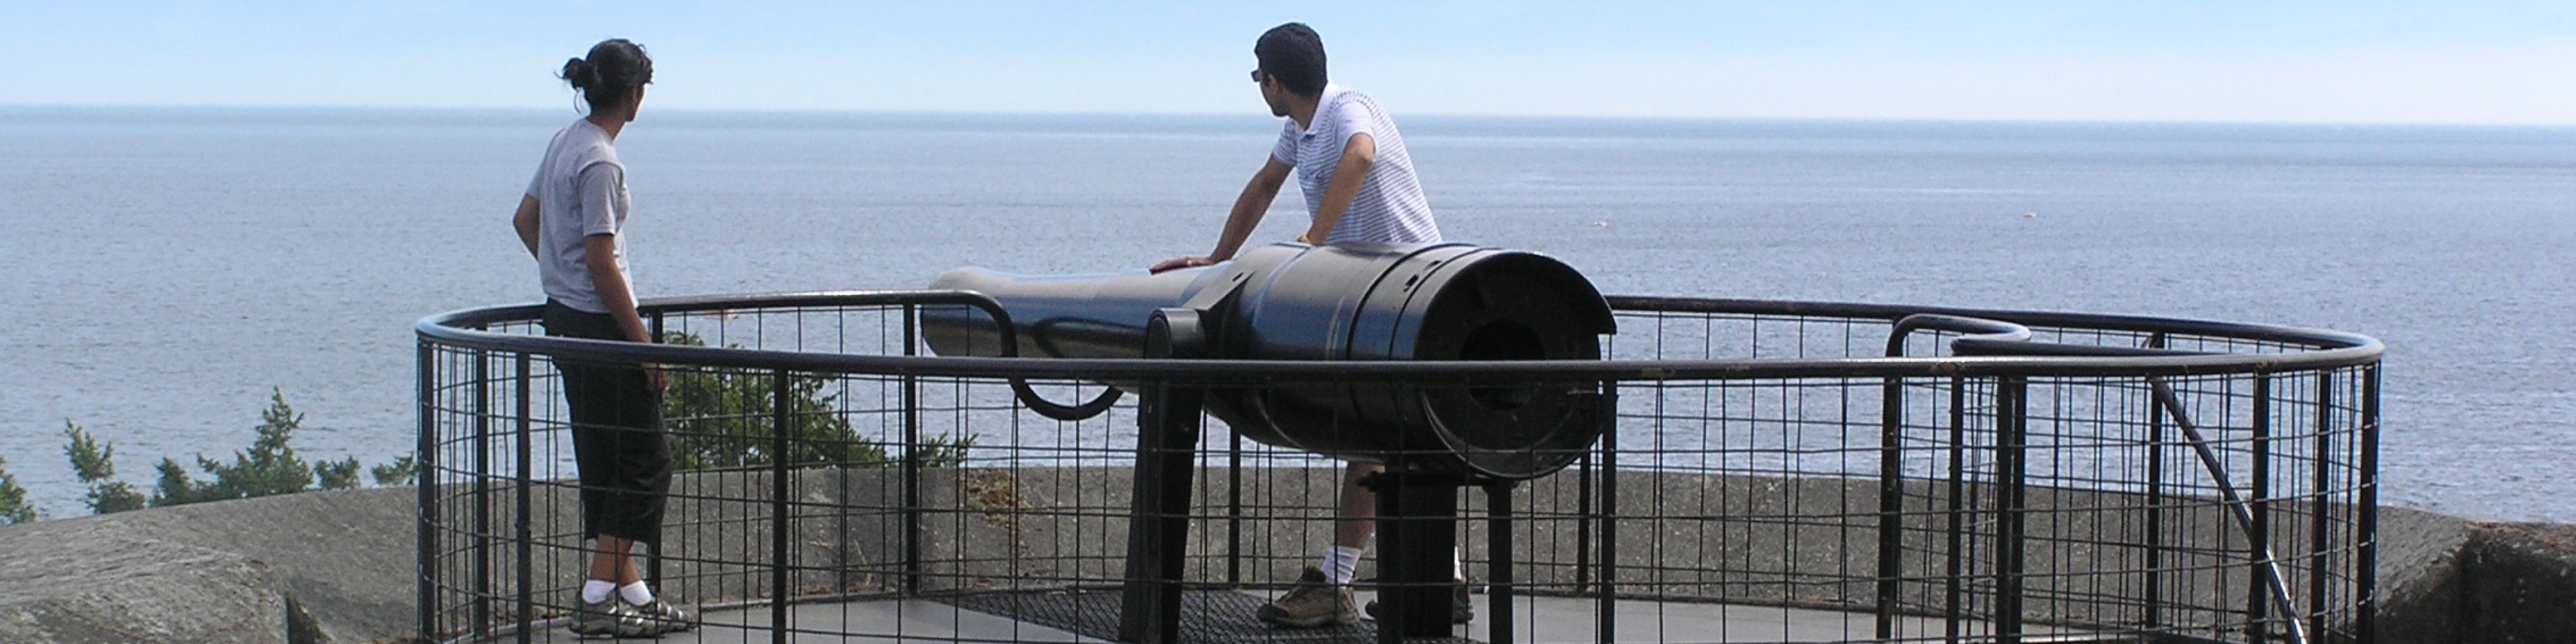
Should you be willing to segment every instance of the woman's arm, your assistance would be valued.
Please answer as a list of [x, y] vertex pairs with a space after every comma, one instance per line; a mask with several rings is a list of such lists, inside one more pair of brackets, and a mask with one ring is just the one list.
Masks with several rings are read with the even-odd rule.
[[[648, 327], [643, 323], [637, 310], [631, 288], [615, 262], [616, 239], [614, 234], [587, 235], [584, 239], [585, 265], [592, 278], [595, 290], [617, 326], [630, 342], [653, 343]], [[658, 392], [665, 387], [665, 376], [657, 365], [644, 365], [652, 388]]]
[[535, 197], [524, 195], [513, 217], [513, 225], [517, 234], [532, 257], [538, 256], [539, 230], [539, 202]]

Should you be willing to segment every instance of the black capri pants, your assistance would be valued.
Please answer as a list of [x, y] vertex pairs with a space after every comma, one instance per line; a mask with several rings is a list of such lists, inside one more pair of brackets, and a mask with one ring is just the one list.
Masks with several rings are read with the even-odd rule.
[[[567, 361], [556, 363], [562, 377], [579, 477], [585, 539], [609, 536], [657, 545], [674, 464], [664, 430], [659, 392], [653, 391], [643, 369], [635, 365], [584, 364]], [[550, 299], [545, 306], [544, 323], [548, 336], [619, 341], [627, 340], [610, 315], [577, 310]]]

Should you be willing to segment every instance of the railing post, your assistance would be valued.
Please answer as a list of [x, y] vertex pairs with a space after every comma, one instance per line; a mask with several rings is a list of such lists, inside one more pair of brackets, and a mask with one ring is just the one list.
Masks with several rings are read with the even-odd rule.
[[2359, 644], [2376, 644], [2376, 612], [2379, 601], [2376, 583], [2376, 566], [2378, 545], [2377, 516], [2381, 368], [2376, 362], [2361, 368], [2363, 391], [2361, 395], [2359, 491], [2357, 531], [2357, 566], [2354, 574], [2358, 600], [2356, 616]]
[[[2149, 416], [2146, 440], [2146, 501], [2144, 545], [2145, 570], [2141, 624], [2150, 630], [2162, 625], [2164, 618], [2163, 589], [2166, 575], [2164, 568], [2165, 557], [2164, 530], [2167, 509], [2165, 491], [2165, 451], [2167, 416], [2165, 407], [2156, 401], [2151, 388], [2147, 401]], [[2149, 337], [2148, 348], [2165, 348], [2166, 334], [2157, 333]]]
[[2020, 376], [1999, 377], [1997, 401], [1997, 467], [2001, 493], [1998, 501], [1996, 631], [1998, 644], [2019, 644], [2024, 634], [2024, 603], [2026, 588], [2025, 529], [2027, 430], [2027, 382]]
[[432, 456], [437, 445], [436, 368], [437, 351], [427, 340], [420, 340], [416, 349], [417, 371], [416, 409], [418, 425], [415, 450], [416, 478], [416, 625], [419, 637], [425, 641], [438, 641], [440, 612], [438, 602], [439, 568], [437, 564], [437, 532], [439, 521], [436, 488], [436, 461]]
[[1227, 553], [1227, 580], [1229, 585], [1241, 585], [1242, 579], [1243, 477], [1243, 435], [1239, 432], [1229, 432], [1230, 442], [1228, 450]]
[[533, 477], [533, 448], [532, 357], [523, 352], [516, 355], [516, 404], [514, 502], [515, 507], [514, 534], [517, 579], [516, 598], [516, 638], [523, 644], [533, 641], [535, 618], [533, 586], [536, 582], [533, 567], [534, 544], [532, 511], [534, 482]]
[[2309, 576], [2310, 624], [2306, 631], [2314, 639], [2328, 639], [2330, 625], [2327, 621], [2328, 555], [2331, 544], [2329, 539], [2331, 498], [2328, 492], [2331, 485], [2332, 416], [2334, 403], [2332, 371], [2320, 369], [2316, 378], [2316, 412], [2312, 458], [2308, 460], [2311, 476], [2308, 503], [2311, 511]]
[[1577, 461], [1576, 520], [1575, 532], [1576, 540], [1576, 558], [1574, 593], [1580, 594], [1589, 592], [1593, 574], [1593, 525], [1596, 518], [1593, 508], [1596, 471], [1593, 465], [1600, 450], [1596, 448]]
[[1903, 378], [1890, 377], [1885, 380], [1882, 396], [1877, 560], [1876, 637], [1883, 640], [1894, 638], [1898, 604], [1901, 591], [1902, 503], [1902, 450]]
[[[856, 576], [852, 562], [852, 535], [851, 526], [853, 511], [856, 506], [851, 499], [851, 478], [852, 464], [846, 459], [850, 449], [839, 447], [832, 452], [839, 455], [832, 458], [828, 469], [835, 491], [832, 503], [834, 516], [833, 581], [832, 594], [845, 595], [853, 588]], [[842, 395], [847, 397], [848, 381], [845, 375], [841, 380]], [[903, 458], [909, 459], [912, 455], [908, 450]], [[851, 441], [859, 440], [852, 436]]]
[[1616, 387], [1605, 387], [1601, 422], [1611, 425], [1601, 435], [1601, 512], [1599, 562], [1600, 574], [1596, 611], [1596, 638], [1599, 643], [1617, 642], [1617, 557], [1619, 552], [1617, 532], [1619, 498], [1617, 477], [1618, 435], [1616, 429], [1617, 391]]
[[2143, 541], [2145, 548], [2143, 591], [2142, 624], [2150, 629], [2162, 625], [2164, 618], [2163, 589], [2166, 577], [2164, 537], [2167, 500], [2165, 494], [2165, 432], [2167, 420], [2163, 406], [2150, 401], [2148, 433], [2146, 440], [2147, 461], [2146, 506]]
[[2266, 575], [2270, 550], [2271, 442], [2271, 409], [2270, 375], [2255, 374], [2252, 383], [2250, 478], [2246, 502], [2251, 518], [2251, 527], [2248, 531], [2249, 555], [2246, 634], [2249, 642], [2263, 642], [2269, 638], [2266, 622], [2270, 619], [2269, 601], [2273, 597], [2265, 592], [2278, 580]]
[[[658, 538], [653, 541], [640, 544], [645, 551], [643, 577], [649, 588], [663, 588], [663, 560], [661, 546], [661, 540]], [[649, 334], [646, 344], [658, 344], [663, 342], [665, 324], [665, 315], [656, 309], [646, 315]], [[654, 396], [654, 404], [661, 404], [660, 393], [656, 392]], [[663, 427], [654, 427], [654, 431], [663, 431]]]
[[488, 636], [491, 622], [491, 578], [493, 535], [491, 511], [492, 437], [490, 392], [492, 385], [487, 356], [488, 352], [478, 350], [473, 355], [472, 362], [474, 374], [473, 433], [474, 456], [471, 476], [473, 481], [475, 535], [473, 540], [475, 553], [472, 585], [474, 589], [471, 630], [478, 638]]
[[[901, 377], [902, 413], [905, 453], [901, 468], [901, 480], [903, 499], [902, 528], [903, 550], [903, 594], [908, 597], [919, 595], [921, 586], [921, 552], [924, 509], [922, 505], [920, 482], [922, 465], [919, 455], [921, 450], [920, 381], [918, 376], [908, 374]], [[918, 305], [904, 304], [904, 337], [903, 356], [916, 356], [918, 351]]]
[[1485, 486], [1489, 526], [1488, 539], [1489, 635], [1489, 644], [1512, 644], [1515, 638], [1514, 575], [1513, 566], [1517, 560], [1514, 546], [1513, 523], [1511, 503], [1513, 484], [1509, 481], [1494, 481]]
[[786, 644], [790, 639], [790, 568], [792, 555], [789, 551], [792, 526], [788, 479], [793, 452], [791, 417], [791, 373], [783, 368], [772, 372], [773, 383], [771, 455], [771, 558], [773, 565], [771, 580], [771, 641], [775, 644]]
[[1963, 623], [1966, 613], [1962, 604], [1964, 600], [1964, 576], [1966, 572], [1965, 505], [1967, 442], [1967, 379], [1953, 376], [1950, 381], [1949, 437], [1946, 512], [1946, 547], [1944, 583], [1944, 602], [1945, 642], [1956, 644], [1961, 641]]

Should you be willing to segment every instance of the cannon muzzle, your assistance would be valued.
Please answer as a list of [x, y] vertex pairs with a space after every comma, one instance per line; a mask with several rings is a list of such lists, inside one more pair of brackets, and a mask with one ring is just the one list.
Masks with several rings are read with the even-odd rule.
[[[1156, 274], [1014, 276], [969, 267], [950, 271], [933, 282], [933, 289], [976, 291], [996, 300], [1012, 319], [1017, 355], [1077, 358], [1144, 358], [1148, 324], [1158, 310], [1177, 307], [1197, 310], [1214, 358], [1272, 360], [1417, 360], [1450, 361], [1598, 360], [1601, 336], [1615, 329], [1610, 310], [1596, 289], [1575, 270], [1545, 255], [1460, 244], [1311, 246], [1279, 244], [1249, 250], [1230, 263]], [[1453, 382], [1297, 382], [1269, 387], [1219, 387], [1208, 391], [1208, 410], [1247, 438], [1272, 445], [1367, 462], [1407, 457], [1461, 476], [1523, 479], [1546, 475], [1580, 458], [1609, 426], [1610, 404], [1599, 383], [1537, 382], [1501, 370]], [[989, 315], [968, 307], [924, 307], [922, 336], [934, 352], [953, 356], [1001, 356], [1001, 336]]]

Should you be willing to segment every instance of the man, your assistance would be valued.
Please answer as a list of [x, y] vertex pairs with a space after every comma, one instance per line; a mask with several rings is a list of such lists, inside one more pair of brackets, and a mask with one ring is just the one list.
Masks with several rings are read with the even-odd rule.
[[[1232, 259], [1259, 223], [1292, 171], [1296, 173], [1312, 219], [1298, 241], [1325, 244], [1361, 242], [1428, 243], [1442, 241], [1404, 144], [1391, 118], [1368, 96], [1328, 83], [1325, 53], [1316, 32], [1302, 23], [1287, 23], [1265, 32], [1254, 48], [1259, 67], [1250, 74], [1275, 117], [1285, 117], [1282, 134], [1269, 159], [1252, 178], [1234, 204], [1214, 251], [1209, 255], [1171, 259], [1152, 266], [1154, 272], [1209, 265]], [[1351, 463], [1346, 467], [1333, 546], [1319, 566], [1305, 569], [1296, 589], [1257, 610], [1258, 619], [1283, 626], [1313, 628], [1357, 621], [1349, 586], [1358, 560], [1373, 535], [1377, 499], [1357, 481], [1384, 469], [1376, 464]], [[1471, 619], [1462, 596], [1451, 609], [1457, 622]]]

